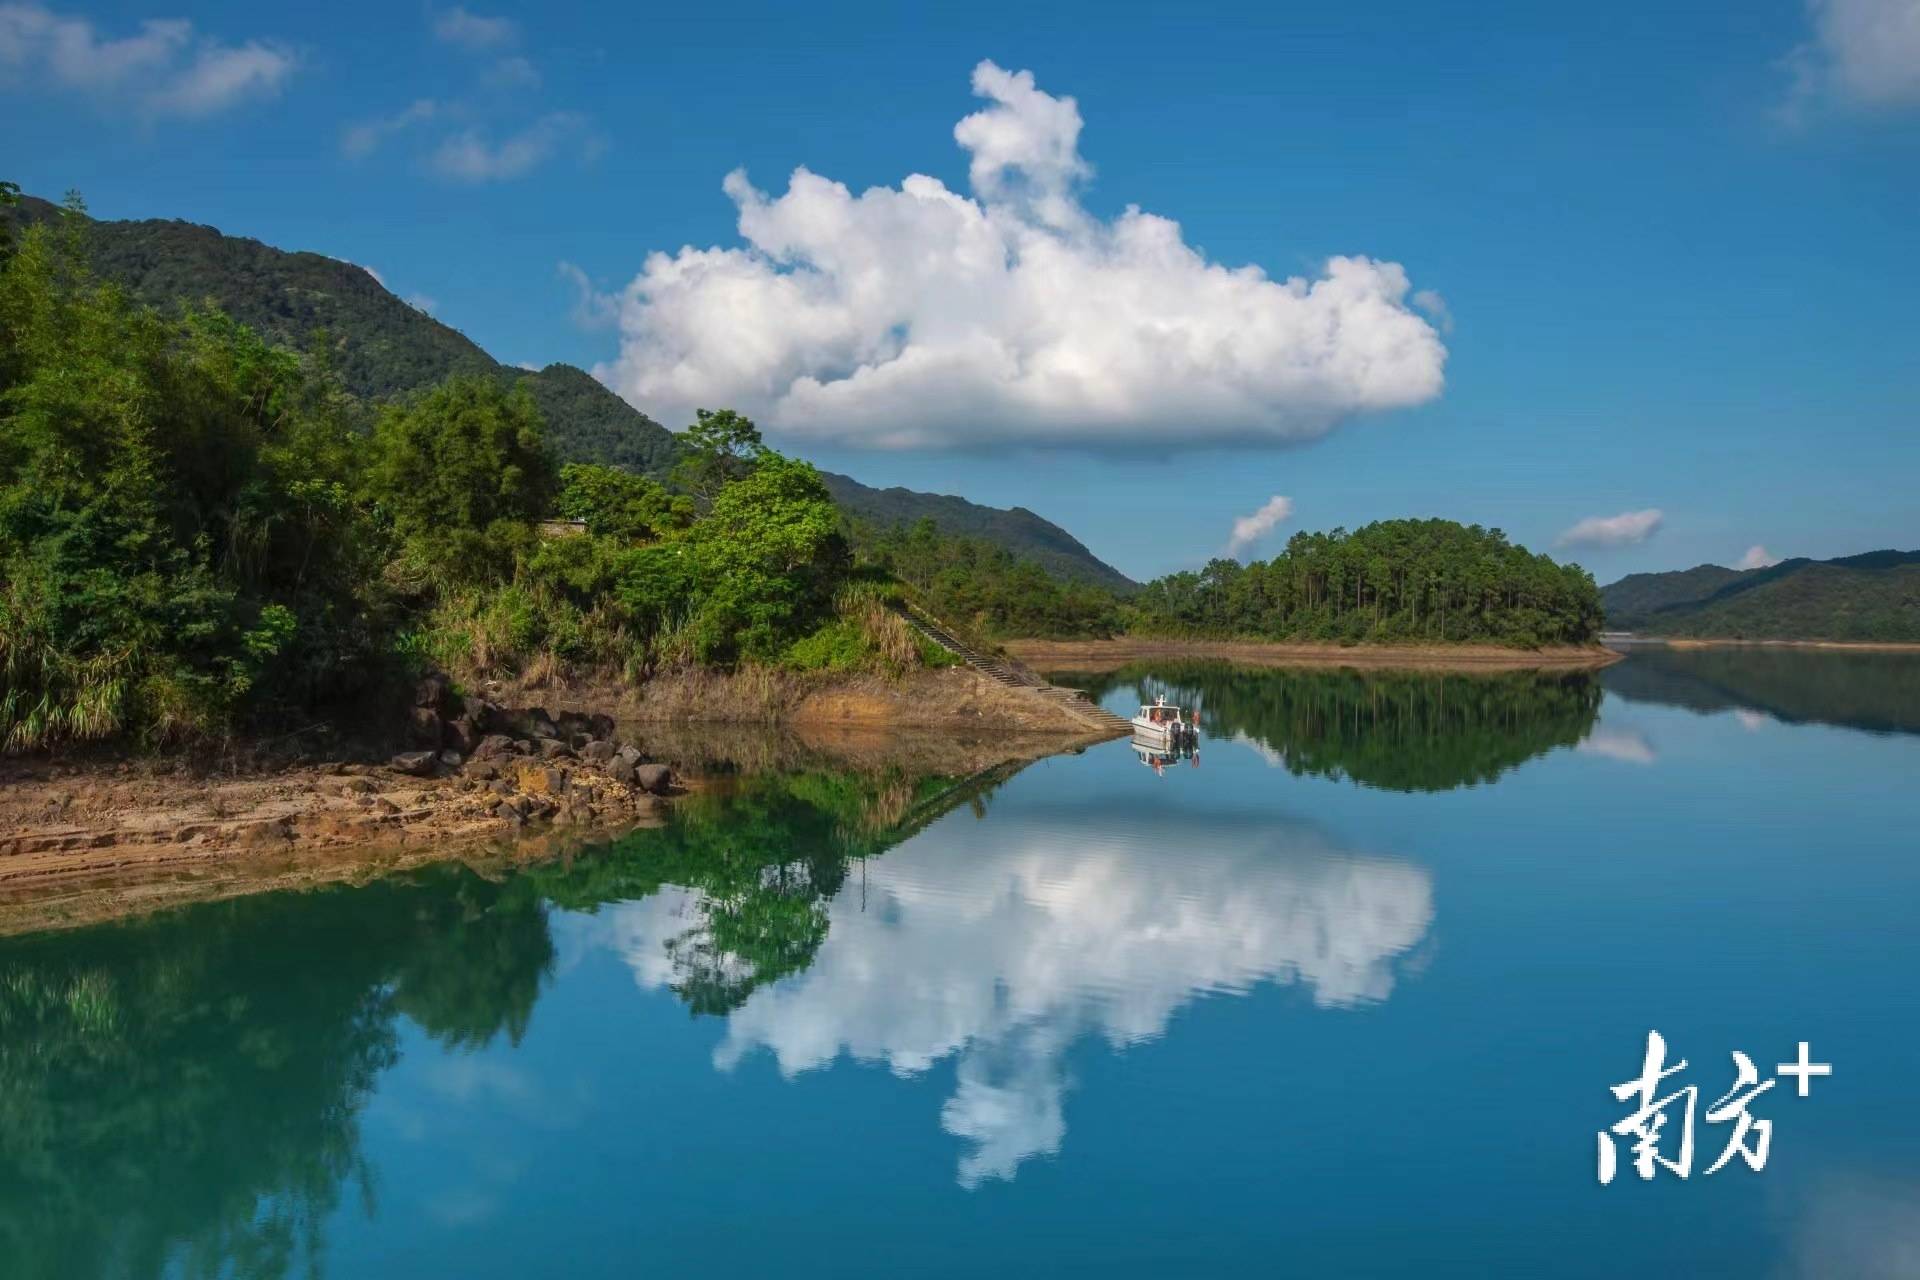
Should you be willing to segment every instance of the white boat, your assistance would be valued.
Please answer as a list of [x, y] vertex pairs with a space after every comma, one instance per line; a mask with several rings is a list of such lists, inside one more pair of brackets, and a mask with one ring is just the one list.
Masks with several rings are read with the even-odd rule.
[[1196, 712], [1191, 719], [1187, 718], [1180, 707], [1168, 704], [1163, 697], [1158, 697], [1154, 704], [1141, 706], [1139, 713], [1131, 722], [1136, 742], [1170, 751], [1198, 744], [1198, 716]]

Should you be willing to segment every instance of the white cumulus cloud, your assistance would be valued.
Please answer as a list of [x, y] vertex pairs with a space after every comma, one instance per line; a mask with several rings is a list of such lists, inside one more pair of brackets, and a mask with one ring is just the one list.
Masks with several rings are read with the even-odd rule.
[[1791, 120], [1800, 118], [1810, 104], [1826, 98], [1866, 108], [1895, 108], [1920, 104], [1920, 0], [1808, 0], [1807, 6], [1814, 37], [1786, 60], [1795, 82], [1784, 112]]
[[972, 87], [989, 105], [959, 122], [953, 136], [969, 154], [970, 196], [923, 174], [857, 193], [802, 166], [778, 197], [757, 189], [737, 170], [722, 185], [736, 206], [743, 245], [653, 253], [621, 296], [621, 354], [596, 372], [626, 398], [667, 421], [689, 418], [694, 407], [737, 406], [793, 438], [884, 448], [1048, 444], [1132, 449], [1240, 441], [1278, 443], [1315, 439], [1355, 413], [1419, 405], [1441, 394], [1446, 350], [1435, 328], [1409, 305], [1410, 281], [1401, 265], [1361, 256], [1332, 256], [1314, 276], [1274, 280], [1257, 266], [1225, 266], [1187, 244], [1178, 223], [1132, 206], [1110, 221], [1087, 212], [1075, 192], [1091, 171], [1077, 149], [1082, 122], [1076, 101], [1042, 92], [1030, 74], [979, 63]]
[[1764, 545], [1756, 544], [1749, 547], [1737, 565], [1738, 569], [1749, 570], [1767, 568], [1780, 563], [1780, 558], [1770, 554]]
[[277, 95], [296, 68], [296, 55], [277, 42], [253, 39], [236, 46], [197, 35], [187, 19], [152, 19], [142, 22], [137, 33], [117, 38], [103, 36], [88, 18], [60, 14], [35, 4], [0, 4], [0, 82], [40, 83], [87, 94], [104, 103], [131, 103], [147, 116], [205, 117], [245, 101]]
[[1644, 542], [1661, 527], [1664, 517], [1660, 509], [1644, 509], [1606, 517], [1596, 516], [1585, 518], [1563, 532], [1557, 540], [1559, 545], [1604, 548], [1638, 544]]
[[1253, 513], [1235, 519], [1226, 550], [1229, 556], [1236, 556], [1269, 534], [1281, 523], [1289, 519], [1293, 512], [1293, 502], [1289, 497], [1274, 495]]

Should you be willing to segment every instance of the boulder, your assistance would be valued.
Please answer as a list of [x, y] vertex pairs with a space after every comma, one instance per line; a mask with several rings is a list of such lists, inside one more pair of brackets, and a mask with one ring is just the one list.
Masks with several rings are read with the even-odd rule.
[[601, 740], [590, 740], [577, 748], [579, 754], [582, 759], [598, 764], [604, 764], [615, 756], [617, 749], [612, 742]]
[[660, 764], [644, 764], [636, 767], [634, 773], [634, 781], [641, 789], [657, 795], [666, 793], [671, 785], [671, 773], [667, 766]]
[[420, 750], [398, 753], [390, 759], [389, 766], [393, 771], [412, 776], [431, 776], [435, 771], [439, 762], [438, 754], [433, 751]]
[[631, 767], [636, 766], [642, 761], [642, 755], [638, 750], [630, 745], [619, 747], [616, 753], [617, 758]]
[[482, 738], [476, 745], [472, 753], [473, 758], [480, 760], [491, 760], [513, 754], [515, 750], [515, 741], [505, 734], [491, 733]]
[[453, 695], [453, 685], [449, 677], [440, 672], [430, 672], [416, 684], [414, 703], [416, 707], [439, 713], [449, 709]]
[[432, 708], [415, 706], [409, 710], [408, 739], [418, 748], [437, 748], [442, 744], [443, 726], [439, 712]]
[[463, 770], [463, 775], [468, 778], [483, 782], [498, 779], [500, 775], [500, 767], [496, 760], [476, 756], [468, 760]]
[[574, 754], [573, 748], [566, 742], [557, 738], [548, 737], [537, 740], [536, 745], [541, 759], [554, 760], [570, 757]]
[[560, 769], [550, 767], [522, 766], [518, 776], [519, 788], [523, 793], [536, 796], [563, 794], [567, 787], [568, 775]]
[[630, 785], [634, 780], [635, 771], [637, 767], [636, 763], [628, 760], [623, 756], [616, 756], [606, 765], [606, 772], [614, 781]]
[[473, 753], [483, 739], [478, 727], [474, 721], [464, 716], [445, 723], [442, 742], [446, 748], [454, 750], [464, 757]]
[[572, 741], [577, 738], [583, 738], [587, 740], [612, 738], [615, 730], [613, 718], [607, 714], [567, 711], [556, 717], [557, 726], [561, 731], [558, 735]]
[[536, 707], [505, 711], [501, 717], [501, 730], [516, 738], [534, 740], [546, 738], [558, 738], [562, 736], [558, 727], [544, 709]]

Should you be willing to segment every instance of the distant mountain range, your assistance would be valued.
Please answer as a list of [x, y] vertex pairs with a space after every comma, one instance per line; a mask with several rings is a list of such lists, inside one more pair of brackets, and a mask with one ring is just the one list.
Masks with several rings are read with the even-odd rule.
[[[558, 363], [530, 372], [503, 365], [458, 331], [394, 295], [364, 267], [316, 253], [288, 251], [182, 220], [93, 221], [88, 226], [94, 268], [141, 300], [159, 307], [209, 303], [278, 343], [305, 350], [316, 329], [329, 333], [331, 360], [349, 391], [368, 400], [403, 394], [460, 372], [510, 378], [525, 384], [547, 419], [551, 444], [564, 460], [597, 462], [663, 477], [678, 457], [679, 437], [618, 397], [581, 368]], [[822, 473], [837, 503], [853, 517], [884, 525], [930, 518], [944, 532], [983, 539], [1039, 564], [1057, 577], [1125, 590], [1137, 585], [1097, 557], [1067, 531], [1024, 508], [997, 509], [952, 496], [868, 487], [845, 475]], [[58, 206], [25, 196], [16, 215], [26, 223], [58, 218]]]
[[1601, 589], [1608, 628], [1673, 638], [1822, 640], [1848, 642], [1920, 642], [1920, 551], [1885, 550], [1822, 561], [1796, 557], [1765, 569], [1737, 570], [1708, 564], [1676, 572], [1631, 575]]

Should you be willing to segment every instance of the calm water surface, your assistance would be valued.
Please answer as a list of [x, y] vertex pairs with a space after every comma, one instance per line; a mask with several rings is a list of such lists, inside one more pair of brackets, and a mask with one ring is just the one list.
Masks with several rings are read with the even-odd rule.
[[[679, 804], [672, 822], [570, 861], [492, 879], [451, 867], [362, 886], [193, 907], [137, 922], [0, 941], [0, 1276], [1268, 1275], [1913, 1275], [1920, 1270], [1920, 998], [1920, 661], [1905, 657], [1645, 650], [1598, 677], [1373, 677], [1165, 666], [1082, 680], [1120, 710], [1161, 689], [1203, 707], [1209, 733], [1197, 764], [1144, 768], [1125, 741], [975, 780], [818, 770], [759, 776]], [[1701, 1093], [1693, 1177], [1596, 1182], [1596, 1133], [1627, 1113], [1607, 1087], [1633, 1077], [1656, 1027]], [[1775, 1126], [1766, 1169], [1705, 1173], [1728, 1137], [1703, 1111], [1734, 1083], [1734, 1049], [1771, 1076], [1804, 1039], [1835, 1071], [1802, 1100], [1786, 1080], [1750, 1108]]]

